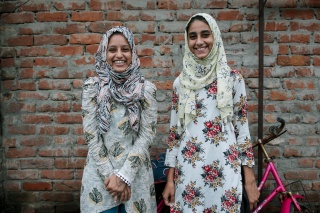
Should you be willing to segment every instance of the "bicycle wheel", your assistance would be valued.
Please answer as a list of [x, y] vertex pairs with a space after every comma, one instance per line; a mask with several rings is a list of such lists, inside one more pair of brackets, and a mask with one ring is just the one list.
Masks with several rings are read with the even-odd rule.
[[290, 208], [290, 213], [312, 213], [314, 212], [308, 207], [302, 204], [298, 203], [301, 208], [301, 211], [299, 212], [295, 207], [293, 203], [291, 203]]

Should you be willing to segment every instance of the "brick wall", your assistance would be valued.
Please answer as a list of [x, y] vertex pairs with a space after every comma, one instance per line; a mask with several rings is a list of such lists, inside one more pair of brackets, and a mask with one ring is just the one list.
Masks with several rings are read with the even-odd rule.
[[[195, 0], [191, 1], [175, 0], [70, 0], [62, 1], [40, 0], [27, 0], [23, 1], [3, 0], [0, 4], [1, 18], [0, 22], [1, 42], [0, 52], [1, 60], [1, 106], [0, 195], [2, 209], [6, 208], [6, 212], [78, 212], [82, 171], [87, 151], [82, 131], [80, 95], [83, 81], [89, 76], [94, 75], [94, 55], [103, 32], [115, 25], [124, 25], [130, 28], [134, 33], [143, 72], [146, 78], [152, 81], [158, 88], [157, 97], [159, 108], [156, 143], [152, 150], [153, 154], [163, 151], [167, 139], [172, 82], [181, 71], [184, 39], [183, 32], [186, 22], [191, 15], [198, 12], [207, 12], [216, 18], [221, 29], [230, 66], [240, 71], [246, 79], [249, 102], [251, 131], [253, 138], [257, 136], [258, 79], [258, 0]], [[320, 198], [320, 115], [319, 85], [320, 71], [320, 2], [316, 0], [268, 0], [265, 7], [264, 94], [264, 123], [267, 133], [267, 127], [276, 123], [276, 117], [280, 116], [287, 121], [288, 132], [267, 148], [276, 158], [275, 162], [283, 179], [287, 183], [301, 179], [312, 205], [316, 206]], [[278, 204], [274, 201], [265, 212], [279, 212]], [[271, 179], [266, 188], [274, 185]]]

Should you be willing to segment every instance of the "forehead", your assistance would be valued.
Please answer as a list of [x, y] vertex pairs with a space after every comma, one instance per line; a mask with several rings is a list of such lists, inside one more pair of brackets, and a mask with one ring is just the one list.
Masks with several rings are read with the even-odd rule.
[[188, 32], [188, 33], [195, 32], [207, 31], [207, 30], [211, 31], [211, 30], [208, 24], [204, 22], [199, 20], [196, 20], [192, 22], [189, 27]]
[[111, 45], [115, 45], [119, 44], [124, 45], [129, 45], [128, 41], [127, 40], [124, 35], [120, 33], [115, 33], [117, 34], [113, 34], [110, 36], [108, 46]]

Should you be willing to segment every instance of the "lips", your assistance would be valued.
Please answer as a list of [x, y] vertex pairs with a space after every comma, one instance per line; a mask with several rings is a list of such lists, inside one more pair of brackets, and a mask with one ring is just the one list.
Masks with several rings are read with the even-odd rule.
[[125, 63], [126, 62], [121, 60], [117, 60], [113, 62], [114, 64], [119, 65], [124, 65]]

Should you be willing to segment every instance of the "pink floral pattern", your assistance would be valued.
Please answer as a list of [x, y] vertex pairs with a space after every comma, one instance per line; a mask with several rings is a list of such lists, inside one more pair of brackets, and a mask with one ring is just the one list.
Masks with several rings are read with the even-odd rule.
[[203, 171], [203, 172], [201, 175], [205, 184], [203, 185], [207, 186], [207, 185], [215, 191], [216, 191], [218, 187], [222, 187], [224, 183], [225, 180], [223, 172], [223, 167], [221, 166], [219, 161], [216, 161], [209, 165], [205, 165], [202, 167]]
[[216, 117], [214, 120], [210, 121], [205, 121], [204, 124], [204, 129], [202, 130], [205, 135], [204, 134], [206, 143], [208, 141], [209, 141], [217, 146], [218, 146], [220, 142], [225, 141], [226, 141], [226, 138], [224, 136], [225, 133], [222, 132], [222, 125], [220, 117]]
[[236, 145], [230, 145], [228, 151], [227, 149], [224, 153], [226, 158], [226, 164], [224, 165], [230, 165], [231, 168], [237, 173], [239, 170], [240, 163], [238, 159], [239, 159], [239, 153], [235, 146]]
[[221, 207], [221, 211], [223, 211], [227, 213], [231, 213], [238, 212], [239, 207], [241, 204], [240, 194], [241, 193], [237, 192], [236, 188], [233, 188], [232, 186], [231, 190], [226, 190], [224, 195], [221, 198], [221, 203], [222, 203]]
[[201, 192], [201, 187], [196, 187], [196, 182], [194, 181], [195, 182], [190, 182], [189, 184], [185, 186], [185, 190], [183, 191], [182, 196], [183, 197], [184, 205], [186, 205], [193, 210], [193, 212], [197, 211], [195, 209], [196, 206], [203, 205], [203, 204], [204, 203], [199, 200], [204, 197], [202, 193]]
[[205, 87], [206, 91], [207, 90], [206, 94], [207, 92], [207, 98], [212, 97], [213, 101], [214, 100], [216, 99], [217, 91], [217, 79], [215, 79], [212, 83]]
[[205, 152], [201, 146], [202, 142], [197, 142], [197, 138], [191, 138], [191, 140], [187, 142], [186, 141], [186, 145], [181, 152], [182, 152], [184, 159], [183, 163], [187, 161], [189, 164], [192, 164], [192, 166], [194, 169], [196, 165], [195, 162], [197, 161], [201, 161], [202, 159], [201, 154]]

